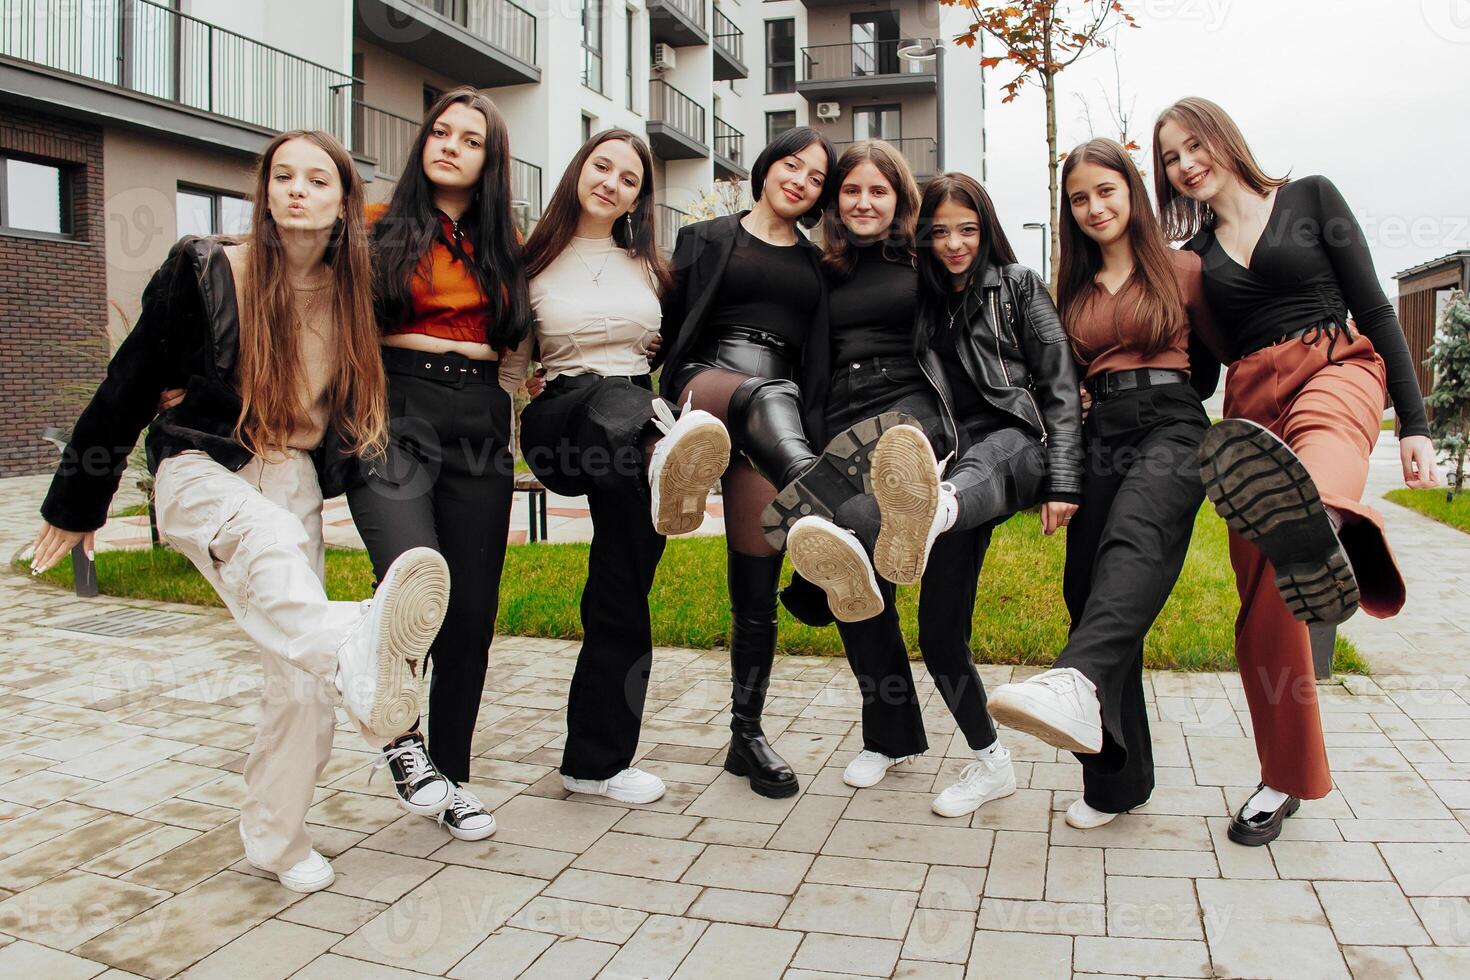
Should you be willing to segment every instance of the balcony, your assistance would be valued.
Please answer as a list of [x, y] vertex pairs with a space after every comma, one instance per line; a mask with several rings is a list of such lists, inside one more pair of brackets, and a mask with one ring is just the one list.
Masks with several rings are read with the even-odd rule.
[[710, 156], [705, 134], [705, 110], [701, 105], [661, 79], [656, 78], [651, 81], [647, 126], [646, 130], [650, 147], [654, 154], [664, 160], [692, 159], [705, 158]]
[[517, 222], [524, 235], [529, 235], [530, 230], [542, 215], [542, 172], [540, 167], [513, 157], [511, 161], [511, 185], [512, 207], [515, 213]]
[[296, 128], [324, 129], [348, 144], [352, 77], [147, 0], [34, 0], [16, 4], [6, 0], [0, 20], [0, 89], [21, 102], [63, 115], [165, 133], [185, 141], [247, 153], [258, 153], [276, 132]]
[[713, 162], [716, 179], [729, 179], [744, 180], [749, 178], [749, 172], [744, 163], [744, 134], [716, 115], [714, 121]]
[[709, 43], [705, 10], [707, 0], [648, 0], [647, 7], [649, 15], [650, 39], [652, 43], [666, 43], [676, 47], [703, 45]]
[[[921, 182], [937, 173], [937, 141], [931, 137], [915, 137], [909, 138], [886, 140], [898, 149], [908, 164], [915, 178]], [[853, 141], [834, 143], [834, 147], [840, 155]]]
[[689, 222], [691, 217], [688, 213], [664, 204], [656, 204], [656, 239], [658, 247], [666, 253], [671, 253], [675, 245], [679, 229]]
[[356, 153], [375, 161], [377, 177], [390, 180], [398, 179], [420, 125], [417, 121], [357, 101], [353, 107], [352, 150]]
[[539, 82], [542, 73], [537, 65], [537, 23], [534, 14], [509, 0], [353, 0], [354, 34], [360, 39], [477, 88], [485, 88]]
[[916, 43], [910, 39], [810, 46], [802, 49], [801, 74], [796, 86], [798, 92], [810, 101], [835, 100], [847, 97], [894, 96], [937, 91], [936, 62], [907, 61], [898, 57], [899, 46]]
[[744, 61], [743, 43], [744, 35], [738, 26], [716, 7], [713, 9], [714, 29], [713, 45], [714, 63], [713, 77], [717, 81], [726, 81], [748, 78], [749, 70]]

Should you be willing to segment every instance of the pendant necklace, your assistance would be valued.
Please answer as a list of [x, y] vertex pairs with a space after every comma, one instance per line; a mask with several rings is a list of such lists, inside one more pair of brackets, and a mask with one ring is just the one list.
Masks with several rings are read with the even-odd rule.
[[605, 252], [601, 266], [594, 273], [591, 267], [582, 256], [574, 243], [569, 243], [569, 247], [578, 258], [590, 274], [592, 283], [596, 287], [600, 287], [600, 278], [605, 270], [608, 261], [611, 255], [611, 250]]

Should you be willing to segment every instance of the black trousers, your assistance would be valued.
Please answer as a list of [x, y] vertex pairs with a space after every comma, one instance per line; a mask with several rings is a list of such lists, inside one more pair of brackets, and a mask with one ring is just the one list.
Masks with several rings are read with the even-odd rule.
[[[389, 369], [390, 444], [387, 461], [375, 464], [360, 484], [348, 491], [348, 504], [379, 581], [396, 558], [411, 547], [433, 547], [443, 555], [450, 571], [451, 589], [446, 618], [429, 652], [430, 676], [428, 750], [438, 770], [458, 784], [468, 780], [472, 742], [495, 624], [512, 499], [511, 406], [510, 396], [495, 384], [473, 383], [461, 386]], [[425, 355], [426, 362], [439, 363], [434, 355]]]
[[1084, 499], [1067, 532], [1064, 596], [1072, 621], [1070, 638], [1054, 666], [1077, 668], [1097, 686], [1104, 730], [1102, 752], [1076, 755], [1083, 767], [1085, 803], [1104, 812], [1122, 812], [1146, 802], [1154, 787], [1153, 757], [1142, 682], [1144, 639], [1180, 574], [1204, 493], [1195, 456], [1209, 422], [1196, 393], [1185, 383], [1123, 392], [1093, 404], [1084, 426], [1085, 447]]
[[652, 641], [648, 597], [666, 540], [654, 530], [650, 507], [650, 494], [639, 441], [652, 419], [652, 394], [648, 376], [630, 378], [584, 375], [556, 378], [522, 411], [522, 453], [543, 483], [565, 493], [587, 495], [593, 529], [580, 611], [584, 637], [569, 691], [566, 741], [560, 771], [571, 778], [604, 780], [629, 767], [636, 753], [652, 660]]

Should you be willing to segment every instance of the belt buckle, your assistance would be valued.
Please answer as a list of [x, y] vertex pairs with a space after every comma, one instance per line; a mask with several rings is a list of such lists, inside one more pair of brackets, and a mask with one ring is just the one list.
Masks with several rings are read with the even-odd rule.
[[445, 362], [441, 367], [438, 373], [443, 383], [455, 388], [464, 388], [468, 371], [469, 358], [462, 354], [451, 351], [438, 356]]

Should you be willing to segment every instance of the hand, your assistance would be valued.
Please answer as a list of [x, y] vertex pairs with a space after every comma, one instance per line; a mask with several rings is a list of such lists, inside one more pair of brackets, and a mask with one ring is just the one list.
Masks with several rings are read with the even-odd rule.
[[533, 399], [542, 393], [546, 385], [545, 375], [546, 373], [546, 368], [539, 368], [526, 380], [525, 385], [529, 397]]
[[161, 413], [178, 405], [183, 401], [186, 394], [186, 390], [181, 388], [175, 388], [171, 389], [166, 389], [161, 393], [157, 411]]
[[75, 532], [62, 530], [44, 521], [41, 529], [27, 552], [31, 560], [31, 575], [39, 575], [50, 569], [73, 550], [77, 544], [81, 543], [88, 558], [95, 558], [95, 532]]
[[1081, 406], [1081, 417], [1085, 421], [1092, 405], [1093, 401], [1089, 391], [1084, 385], [1079, 386], [1079, 391]]
[[1434, 445], [1429, 437], [1420, 435], [1401, 437], [1400, 444], [1400, 452], [1404, 481], [1409, 488], [1431, 488], [1440, 486], [1442, 482], [1436, 461]]
[[661, 347], [662, 340], [661, 334], [656, 334], [651, 340], [647, 346], [645, 353], [647, 359], [650, 364], [654, 361], [657, 354]]
[[1042, 504], [1041, 513], [1042, 527], [1045, 535], [1053, 535], [1055, 531], [1068, 525], [1078, 508], [1076, 504], [1054, 501], [1049, 501]]

